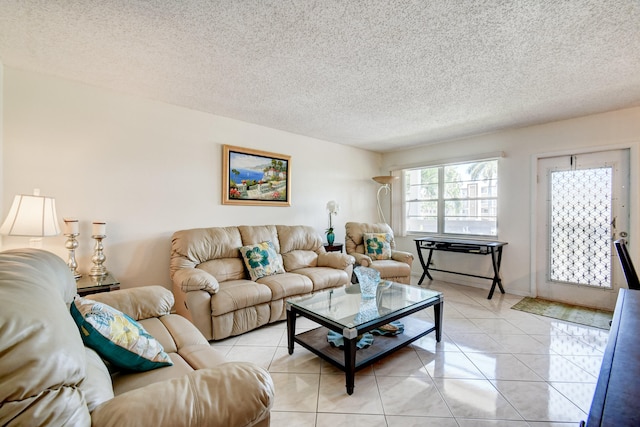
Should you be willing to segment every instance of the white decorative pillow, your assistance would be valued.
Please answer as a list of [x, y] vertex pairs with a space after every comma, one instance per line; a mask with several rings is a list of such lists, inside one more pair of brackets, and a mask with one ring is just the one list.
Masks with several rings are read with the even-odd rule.
[[391, 248], [390, 243], [392, 239], [390, 233], [364, 233], [364, 240], [365, 252], [367, 256], [374, 260], [386, 260], [391, 259]]
[[106, 304], [76, 296], [70, 308], [71, 314], [79, 329], [85, 345], [93, 349], [104, 359], [113, 365], [121, 368], [136, 371], [145, 371], [173, 364], [160, 343], [150, 335], [146, 331], [140, 324], [125, 314]]
[[262, 277], [283, 273], [285, 272], [281, 257], [277, 253], [274, 246], [271, 241], [265, 241], [260, 243], [241, 247], [240, 251], [252, 281], [254, 281]]

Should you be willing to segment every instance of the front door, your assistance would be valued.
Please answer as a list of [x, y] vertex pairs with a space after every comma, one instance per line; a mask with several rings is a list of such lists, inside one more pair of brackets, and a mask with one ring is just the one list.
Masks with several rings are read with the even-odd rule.
[[629, 169], [629, 149], [624, 149], [545, 158], [538, 159], [538, 190], [536, 253], [536, 285], [537, 297], [545, 299], [604, 309], [613, 310], [619, 288], [626, 286], [612, 241], [621, 237], [627, 237], [629, 217], [628, 207]]

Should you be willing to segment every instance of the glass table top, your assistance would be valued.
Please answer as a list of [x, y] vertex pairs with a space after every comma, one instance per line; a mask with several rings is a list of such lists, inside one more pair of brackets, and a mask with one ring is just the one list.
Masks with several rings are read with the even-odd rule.
[[287, 303], [303, 311], [310, 313], [347, 328], [353, 328], [370, 321], [411, 307], [420, 304], [436, 303], [441, 297], [442, 293], [435, 291], [388, 281], [381, 281], [378, 285], [375, 298], [363, 298], [358, 284], [350, 285], [340, 288], [319, 292], [311, 296], [299, 297], [289, 299]]

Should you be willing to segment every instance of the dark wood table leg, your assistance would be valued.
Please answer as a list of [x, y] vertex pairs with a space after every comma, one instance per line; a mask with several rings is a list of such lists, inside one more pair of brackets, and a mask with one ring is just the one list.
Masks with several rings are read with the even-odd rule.
[[356, 338], [350, 339], [344, 338], [345, 371], [346, 383], [346, 390], [349, 395], [352, 395], [354, 391], [355, 379], [355, 371], [356, 349], [357, 351], [356, 344], [359, 338], [355, 337]]
[[436, 332], [436, 341], [440, 343], [442, 335], [443, 313], [443, 306], [444, 302], [441, 298], [441, 301], [434, 305], [434, 316]]
[[293, 354], [294, 348], [295, 324], [296, 324], [296, 315], [290, 306], [287, 309], [287, 330], [288, 348], [288, 352], [290, 355]]

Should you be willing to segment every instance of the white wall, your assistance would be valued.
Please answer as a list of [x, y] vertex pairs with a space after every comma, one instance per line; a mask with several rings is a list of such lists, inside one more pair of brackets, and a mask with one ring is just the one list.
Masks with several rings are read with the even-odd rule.
[[[0, 212], [3, 212], [3, 179], [4, 175], [3, 160], [3, 120], [4, 116], [3, 111], [4, 111], [3, 92], [3, 85], [4, 81], [3, 77], [4, 73], [4, 65], [0, 59]], [[2, 236], [0, 236], [0, 248], [2, 244]]]
[[[174, 231], [187, 228], [249, 224], [303, 224], [313, 226], [321, 235], [328, 224], [326, 201], [336, 199], [342, 210], [334, 220], [337, 242], [344, 242], [344, 223], [348, 221], [372, 221], [376, 218], [375, 195], [378, 186], [370, 178], [380, 174], [381, 154], [314, 139], [166, 104], [135, 98], [64, 80], [5, 67], [4, 76], [4, 142], [2, 214], [4, 220], [14, 195], [40, 189], [42, 195], [55, 196], [59, 217], [76, 217], [81, 221], [78, 254], [79, 271], [85, 273], [89, 270], [93, 243], [90, 237], [92, 220], [101, 219], [107, 221], [107, 237], [105, 241], [106, 267], [127, 287], [155, 284], [170, 286], [168, 271], [171, 235]], [[227, 206], [221, 204], [221, 154], [223, 143], [291, 155], [292, 207]], [[66, 258], [65, 236], [44, 238], [44, 248]], [[28, 246], [28, 238], [5, 237], [3, 249]]]
[[[535, 242], [532, 235], [533, 202], [530, 191], [535, 187], [535, 178], [532, 169], [539, 154], [579, 151], [609, 147], [632, 147], [631, 168], [631, 236], [636, 235], [640, 232], [638, 221], [638, 149], [640, 141], [640, 108], [633, 108], [524, 128], [477, 136], [460, 140], [447, 142], [384, 155], [382, 169], [386, 171], [397, 169], [405, 165], [415, 165], [421, 162], [444, 161], [499, 151], [503, 151], [506, 156], [499, 161], [499, 233], [498, 240], [509, 242], [504, 250], [502, 271], [504, 283], [508, 292], [529, 296], [531, 289], [531, 257]], [[438, 253], [434, 256], [437, 268], [472, 272], [483, 275], [491, 275], [489, 257]], [[436, 272], [435, 276], [456, 282], [489, 288], [490, 281]], [[397, 239], [400, 248], [416, 253], [413, 235]], [[413, 270], [416, 275], [421, 273], [421, 267], [416, 258]]]
[[[3, 150], [0, 206], [3, 220], [15, 194], [41, 189], [41, 194], [56, 197], [59, 217], [74, 216], [82, 221], [78, 258], [81, 273], [89, 270], [92, 246], [90, 221], [97, 219], [107, 220], [106, 265], [126, 287], [154, 284], [169, 286], [168, 267], [171, 235], [176, 230], [195, 227], [279, 223], [312, 225], [321, 234], [327, 226], [326, 201], [336, 199], [342, 208], [334, 223], [338, 242], [343, 242], [345, 221], [377, 222], [375, 195], [378, 185], [370, 178], [403, 165], [502, 151], [507, 155], [501, 161], [499, 239], [509, 242], [504, 254], [503, 275], [507, 290], [522, 295], [530, 294], [531, 268], [532, 165], [537, 154], [622, 145], [637, 148], [640, 137], [640, 107], [426, 146], [382, 155], [178, 107], [119, 94], [52, 77], [6, 68], [0, 82], [3, 112], [0, 121], [5, 126], [0, 139]], [[245, 207], [221, 205], [221, 152], [223, 143], [292, 155], [292, 207]], [[441, 268], [454, 267], [489, 275], [488, 258], [449, 254], [436, 261]], [[632, 189], [632, 237], [638, 231], [638, 157], [632, 157]], [[65, 237], [44, 238], [44, 247], [66, 258]], [[441, 274], [449, 280], [488, 288], [489, 281]], [[28, 246], [27, 238], [4, 237], [3, 249]], [[397, 239], [399, 248], [416, 253], [412, 236]], [[414, 274], [422, 273], [416, 258]]]

